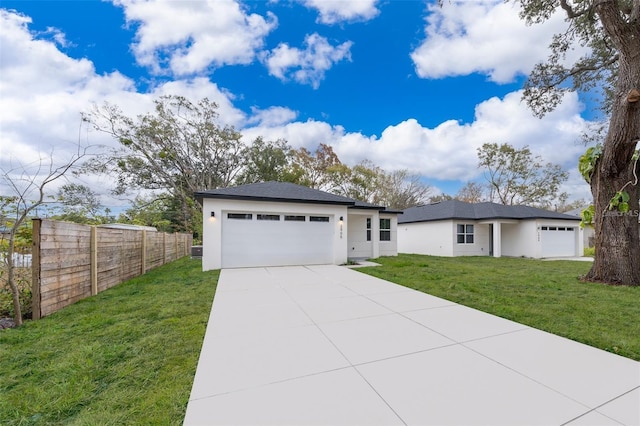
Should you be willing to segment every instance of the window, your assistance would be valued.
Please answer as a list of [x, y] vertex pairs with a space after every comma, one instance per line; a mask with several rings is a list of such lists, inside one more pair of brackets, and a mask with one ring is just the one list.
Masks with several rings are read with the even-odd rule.
[[285, 221], [300, 221], [304, 222], [306, 220], [305, 216], [301, 215], [285, 215], [284, 218]]
[[371, 241], [371, 231], [372, 233], [371, 224], [371, 218], [367, 218], [366, 221], [366, 241]]
[[228, 213], [227, 218], [228, 216], [228, 219], [250, 220], [252, 220], [252, 214], [244, 213]]
[[470, 224], [457, 224], [457, 244], [474, 244], [474, 225]]
[[310, 216], [309, 219], [310, 222], [328, 222], [330, 221], [328, 216]]
[[279, 215], [267, 214], [258, 214], [257, 216], [257, 220], [277, 221], [281, 220]]
[[390, 241], [391, 239], [391, 219], [380, 219], [380, 241]]
[[540, 229], [543, 230], [548, 230], [548, 227], [544, 226]]

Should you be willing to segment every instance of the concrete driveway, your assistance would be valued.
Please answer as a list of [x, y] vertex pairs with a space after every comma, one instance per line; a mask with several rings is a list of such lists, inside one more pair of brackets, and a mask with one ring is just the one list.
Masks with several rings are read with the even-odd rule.
[[236, 269], [222, 270], [185, 418], [184, 425], [604, 425], [640, 425], [640, 363], [351, 270], [342, 266], [319, 266]]

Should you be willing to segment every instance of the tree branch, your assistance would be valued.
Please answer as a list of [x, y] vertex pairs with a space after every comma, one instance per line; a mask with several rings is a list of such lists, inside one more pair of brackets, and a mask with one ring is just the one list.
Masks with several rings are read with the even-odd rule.
[[560, 5], [565, 12], [566, 12], [567, 16], [569, 19], [573, 19], [589, 13], [592, 9], [593, 5], [583, 11], [577, 12], [568, 4], [566, 0], [560, 0]]

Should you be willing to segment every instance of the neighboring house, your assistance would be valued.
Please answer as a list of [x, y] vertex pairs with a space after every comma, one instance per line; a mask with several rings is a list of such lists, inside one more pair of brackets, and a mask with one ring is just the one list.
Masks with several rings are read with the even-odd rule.
[[398, 252], [424, 254], [440, 256], [504, 256], [537, 258], [582, 256], [583, 252], [582, 230], [579, 226], [580, 219], [573, 216], [525, 206], [508, 206], [489, 202], [473, 204], [454, 200], [405, 209], [399, 218], [398, 231]]
[[382, 207], [298, 185], [279, 182], [265, 182], [220, 189], [196, 192], [195, 196], [203, 207], [203, 270], [226, 268], [318, 264], [343, 264], [350, 259], [372, 258], [397, 255], [397, 217], [401, 212], [387, 210]]
[[[583, 241], [584, 247], [594, 247], [595, 233], [594, 227], [592, 225], [588, 225], [583, 227]], [[581, 207], [583, 208], [578, 208], [565, 212], [565, 214], [577, 217], [581, 219], [581, 215], [583, 210], [588, 207]]]

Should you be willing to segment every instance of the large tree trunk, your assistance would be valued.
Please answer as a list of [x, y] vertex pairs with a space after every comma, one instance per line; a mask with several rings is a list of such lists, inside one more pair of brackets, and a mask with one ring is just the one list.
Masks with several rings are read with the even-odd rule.
[[[596, 169], [591, 179], [591, 188], [594, 199], [595, 213], [595, 259], [592, 267], [585, 279], [613, 284], [640, 286], [640, 235], [638, 227], [639, 195], [639, 185], [637, 179], [640, 175], [640, 165], [632, 159], [640, 138], [640, 102], [632, 91], [640, 91], [640, 26], [633, 22], [628, 23], [621, 19], [616, 1], [605, 1], [600, 2], [596, 10], [605, 30], [618, 49], [619, 59], [618, 79], [611, 114], [609, 129], [603, 145], [603, 152], [596, 165]], [[629, 203], [630, 211], [625, 213], [615, 210], [609, 210], [610, 199], [620, 190], [626, 191], [630, 197]]]
[[[627, 186], [626, 190], [630, 196], [630, 211], [625, 213], [614, 210], [609, 210], [609, 203], [611, 199], [620, 188], [632, 178], [631, 166], [627, 166], [627, 172], [618, 177], [608, 176], [603, 174], [600, 166], [592, 178], [592, 190], [595, 207], [595, 258], [591, 269], [585, 278], [589, 280], [619, 285], [640, 285], [640, 236], [638, 220], [638, 186]], [[640, 166], [636, 166], [636, 171], [640, 174]]]

